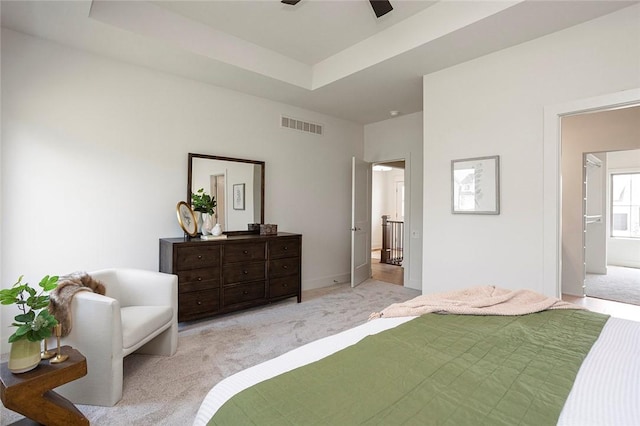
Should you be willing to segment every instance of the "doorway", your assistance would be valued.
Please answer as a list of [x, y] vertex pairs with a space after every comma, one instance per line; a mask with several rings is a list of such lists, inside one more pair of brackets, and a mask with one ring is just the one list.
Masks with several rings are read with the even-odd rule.
[[216, 202], [216, 206], [214, 214], [216, 223], [220, 224], [223, 230], [226, 230], [226, 221], [225, 214], [226, 210], [225, 183], [225, 175], [223, 174], [210, 175], [210, 194], [214, 194]]
[[584, 154], [584, 234], [585, 240], [584, 257], [585, 261], [584, 294], [590, 297], [640, 305], [640, 149], [619, 151], [595, 152]]
[[371, 260], [372, 278], [379, 281], [404, 286], [404, 280], [405, 212], [405, 160], [400, 160], [373, 163], [372, 174]]
[[565, 103], [545, 106], [543, 123], [544, 133], [543, 160], [543, 249], [542, 291], [546, 294], [560, 297], [565, 294], [583, 297], [583, 291], [576, 292], [571, 283], [566, 283], [563, 277], [563, 250], [564, 242], [563, 217], [565, 209], [562, 200], [562, 160], [563, 139], [561, 132], [561, 121], [566, 117], [576, 114], [581, 114], [593, 111], [603, 111], [640, 105], [640, 88], [611, 93], [596, 97], [570, 101]]
[[[583, 297], [587, 294], [585, 281], [587, 270], [604, 275], [608, 262], [605, 256], [610, 238], [606, 235], [610, 229], [612, 217], [607, 215], [608, 203], [604, 197], [610, 191], [607, 174], [607, 158], [612, 152], [640, 148], [640, 108], [635, 104], [613, 108], [605, 106], [561, 116], [561, 141], [559, 145], [560, 163], [561, 187], [560, 221], [559, 248], [558, 257], [561, 268], [558, 284], [562, 286], [562, 293]], [[597, 196], [586, 194], [593, 188], [601, 194]]]

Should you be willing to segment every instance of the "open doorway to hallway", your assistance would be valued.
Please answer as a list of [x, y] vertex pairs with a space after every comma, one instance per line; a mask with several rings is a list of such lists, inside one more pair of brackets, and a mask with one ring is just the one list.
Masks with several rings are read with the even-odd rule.
[[405, 192], [404, 188], [405, 178], [405, 160], [394, 161], [374, 163], [372, 173], [372, 220], [371, 257], [372, 278], [380, 281], [398, 285], [404, 285], [404, 240]]

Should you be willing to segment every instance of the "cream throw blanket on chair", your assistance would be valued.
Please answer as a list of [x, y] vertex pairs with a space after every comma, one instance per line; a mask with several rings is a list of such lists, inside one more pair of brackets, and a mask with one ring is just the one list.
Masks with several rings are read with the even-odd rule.
[[370, 315], [369, 319], [385, 317], [417, 316], [428, 313], [438, 313], [480, 315], [523, 315], [538, 312], [549, 309], [584, 309], [583, 307], [551, 297], [540, 294], [530, 290], [509, 290], [490, 285], [485, 285], [449, 292], [424, 295], [418, 296], [408, 301], [390, 305], [382, 311]]

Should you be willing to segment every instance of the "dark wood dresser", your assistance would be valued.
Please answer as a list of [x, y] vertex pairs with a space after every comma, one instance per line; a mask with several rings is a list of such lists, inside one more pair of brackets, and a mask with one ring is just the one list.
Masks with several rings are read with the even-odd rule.
[[207, 241], [198, 239], [170, 238], [160, 239], [160, 271], [178, 275], [178, 321], [188, 321], [256, 306], [291, 297], [297, 297], [297, 302], [301, 303], [301, 235], [281, 232], [276, 235], [260, 235], [254, 234], [229, 236], [225, 239]]

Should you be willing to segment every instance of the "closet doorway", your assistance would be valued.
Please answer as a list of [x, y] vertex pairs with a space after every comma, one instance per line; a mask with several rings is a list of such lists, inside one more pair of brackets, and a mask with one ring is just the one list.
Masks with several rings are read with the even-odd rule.
[[590, 297], [640, 305], [640, 150], [631, 150], [587, 153], [584, 157], [584, 251], [585, 267], [584, 294]]
[[391, 161], [374, 163], [372, 170], [372, 204], [371, 257], [372, 279], [397, 285], [404, 285], [404, 274], [405, 220], [405, 160]]
[[[632, 236], [618, 236], [615, 228], [633, 228], [632, 222], [621, 224], [622, 219], [631, 221], [633, 215], [640, 207], [626, 203], [627, 215], [612, 214], [623, 206], [613, 206], [613, 200], [617, 197], [627, 202], [626, 194], [630, 195], [632, 190], [629, 186], [613, 189], [611, 177], [615, 169], [619, 172], [634, 169], [629, 162], [640, 147], [640, 106], [633, 106], [593, 111], [561, 117], [561, 232], [562, 243], [561, 282], [563, 294], [598, 297], [630, 303], [630, 296], [616, 297], [612, 282], [622, 283], [629, 275], [614, 277], [613, 267], [640, 268], [640, 239]], [[614, 259], [615, 246], [619, 243], [625, 244], [627, 250], [622, 258]], [[595, 282], [588, 282], [597, 277], [603, 284], [607, 281], [611, 284], [600, 286], [603, 291], [597, 292]], [[631, 276], [629, 286], [640, 290], [640, 280]]]

